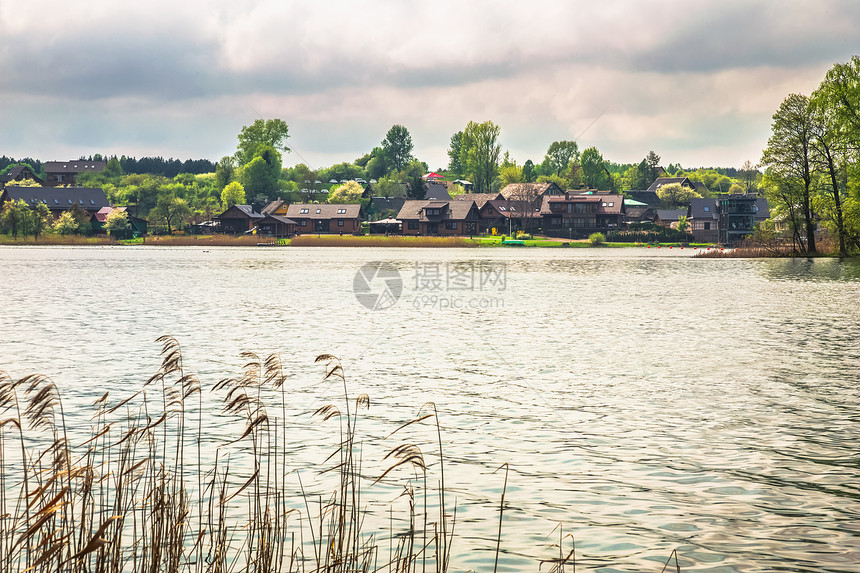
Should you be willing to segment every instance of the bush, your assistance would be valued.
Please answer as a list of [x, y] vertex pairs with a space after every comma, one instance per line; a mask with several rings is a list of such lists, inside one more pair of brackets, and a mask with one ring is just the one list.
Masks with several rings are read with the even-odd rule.
[[600, 246], [604, 244], [606, 240], [606, 238], [603, 234], [599, 232], [595, 232], [588, 237], [588, 241], [594, 246]]

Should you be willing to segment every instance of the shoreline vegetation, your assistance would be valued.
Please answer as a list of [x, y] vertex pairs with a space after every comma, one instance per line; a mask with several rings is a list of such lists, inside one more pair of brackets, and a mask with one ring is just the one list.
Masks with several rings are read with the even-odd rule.
[[[423, 404], [411, 420], [400, 423], [383, 441], [384, 458], [372, 459], [359, 427], [363, 412], [372, 406], [368, 394], [350, 395], [344, 370], [336, 357], [324, 353], [314, 361], [324, 367], [323, 382], [341, 391], [340, 398], [313, 411], [314, 424], [330, 429], [318, 466], [308, 468], [304, 478], [294, 463], [286, 435], [291, 430], [290, 379], [276, 353], [264, 359], [249, 351], [240, 354], [245, 363], [242, 374], [207, 387], [186, 368], [178, 340], [163, 335], [160, 368], [139, 391], [121, 400], [107, 392], [94, 402], [89, 433], [68, 422], [57, 384], [44, 375], [30, 375], [16, 381], [0, 370], [0, 470], [0, 567], [6, 572], [81, 570], [108, 573], [165, 571], [307, 573], [444, 573], [449, 570], [452, 545], [466, 534], [457, 522], [457, 501], [445, 487], [445, 459], [439, 414], [434, 403]], [[542, 549], [554, 555], [535, 559], [552, 573], [576, 570], [575, 541], [558, 526], [558, 544]], [[507, 463], [495, 472], [504, 483], [498, 504], [498, 538], [485, 540], [488, 546], [487, 571], [492, 558], [496, 572], [503, 538]], [[216, 433], [203, 406], [203, 393], [213, 393], [222, 406]], [[389, 500], [385, 517], [372, 517], [367, 506], [371, 488]], [[680, 558], [673, 550], [665, 566], [680, 572]], [[206, 434], [212, 437], [203, 452], [200, 444]]]

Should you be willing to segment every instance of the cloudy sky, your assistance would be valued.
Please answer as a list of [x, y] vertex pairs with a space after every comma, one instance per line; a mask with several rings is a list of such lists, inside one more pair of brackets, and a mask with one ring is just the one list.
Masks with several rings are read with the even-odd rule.
[[0, 155], [58, 161], [95, 153], [217, 159], [234, 151], [238, 131], [256, 119], [278, 117], [289, 123], [293, 153], [285, 156], [285, 166], [304, 162], [315, 168], [356, 159], [378, 144], [393, 124], [404, 124], [412, 134], [416, 155], [434, 168], [446, 166], [449, 138], [469, 121], [491, 120], [501, 127], [500, 142], [516, 161], [540, 161], [552, 140], [577, 139], [581, 149], [595, 145], [609, 161], [638, 162], [653, 148], [666, 164], [740, 166], [746, 158], [756, 162], [768, 137], [772, 113], [788, 93], [811, 93], [832, 65], [860, 52], [860, 3], [856, 0], [529, 0], [520, 2], [457, 0], [150, 0], [144, 3], [109, 0], [0, 0]]

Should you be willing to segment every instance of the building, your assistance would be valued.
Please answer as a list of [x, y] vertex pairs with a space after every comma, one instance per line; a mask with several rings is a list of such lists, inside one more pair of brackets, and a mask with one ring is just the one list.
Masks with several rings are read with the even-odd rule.
[[[761, 211], [768, 210], [764, 199], [764, 210], [759, 203], [759, 199], [755, 193], [747, 194], [724, 195], [719, 198], [719, 242], [727, 246], [734, 246], [740, 243], [754, 232], [757, 217]], [[767, 214], [762, 212], [760, 221], [767, 219]]]
[[361, 206], [357, 204], [293, 204], [289, 206], [286, 217], [295, 222], [295, 234], [310, 233], [328, 233], [355, 234], [361, 232]]
[[44, 185], [44, 182], [28, 165], [13, 165], [4, 175], [0, 176], [0, 189], [2, 189], [5, 185], [26, 180], [34, 181], [40, 185]]
[[690, 225], [690, 230], [695, 241], [703, 243], [717, 243], [720, 241], [719, 234], [719, 221], [720, 221], [718, 200], [712, 198], [692, 198], [687, 213], [688, 221]]
[[603, 202], [603, 197], [596, 195], [572, 195], [568, 193], [563, 195], [544, 195], [540, 211], [542, 219], [542, 230], [545, 235], [558, 237], [577, 238], [583, 238], [597, 231], [597, 218], [598, 206]]
[[104, 171], [107, 161], [97, 161], [75, 160], [73, 161], [51, 161], [44, 163], [45, 176], [45, 185], [50, 186], [76, 185], [78, 175], [85, 173], [98, 173]]
[[219, 227], [220, 232], [228, 234], [241, 234], [252, 230], [256, 225], [258, 221], [265, 216], [260, 213], [254, 212], [251, 205], [234, 205], [219, 215], [215, 217]]
[[451, 200], [445, 201], [410, 200], [406, 202], [398, 214], [397, 219], [402, 222], [402, 233], [408, 235], [422, 235], [463, 236], [477, 234], [480, 217], [479, 209], [474, 201]]
[[255, 228], [258, 236], [283, 237], [288, 237], [295, 234], [296, 222], [288, 218], [281, 215], [269, 214], [256, 221]]
[[132, 216], [128, 212], [126, 207], [112, 207], [108, 206], [102, 208], [90, 218], [91, 231], [99, 235], [105, 233], [105, 224], [109, 215], [115, 211], [126, 212], [129, 224], [129, 228], [127, 233], [128, 237], [141, 236], [146, 234], [148, 225], [147, 220]]
[[103, 190], [98, 188], [68, 187], [68, 188], [48, 187], [10, 186], [5, 187], [0, 196], [0, 206], [7, 201], [24, 200], [31, 208], [40, 202], [46, 204], [54, 217], [57, 218], [64, 211], [71, 209], [76, 205], [92, 216], [99, 212], [103, 207], [111, 207]]

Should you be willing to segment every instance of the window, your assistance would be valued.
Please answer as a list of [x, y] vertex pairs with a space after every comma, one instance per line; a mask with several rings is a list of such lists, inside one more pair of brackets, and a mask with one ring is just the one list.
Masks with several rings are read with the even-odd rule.
[[309, 209], [307, 208], [301, 208], [300, 210], [300, 214], [305, 214], [309, 213]]
[[711, 223], [709, 222], [704, 222], [704, 230], [710, 230], [710, 227]]
[[54, 203], [57, 204], [59, 204], [59, 201], [56, 199], [54, 199]]
[[95, 205], [95, 201], [94, 200], [90, 200], [91, 205]]
[[346, 214], [347, 210], [348, 209], [342, 208], [341, 208], [337, 210], [337, 214]]
[[610, 207], [614, 207], [614, 202], [609, 202], [608, 205]]
[[321, 208], [317, 208], [316, 210], [316, 214], [320, 214], [321, 212]]
[[407, 228], [410, 230], [416, 230], [420, 227], [418, 221], [414, 220], [410, 220], [407, 224]]
[[303, 219], [299, 221], [299, 226], [303, 227], [307, 226], [307, 221]]
[[73, 204], [73, 201], [70, 199], [68, 199], [68, 203], [71, 204]]
[[430, 208], [426, 209], [426, 214], [429, 216], [438, 216], [440, 213], [440, 209], [436, 208]]
[[457, 230], [457, 221], [446, 221], [445, 225], [446, 229], [451, 230]]
[[704, 206], [703, 209], [704, 212], [710, 212], [710, 207], [708, 206]]
[[342, 220], [338, 220], [337, 223], [339, 227], [343, 227], [344, 225], [344, 220], [340, 219]]

